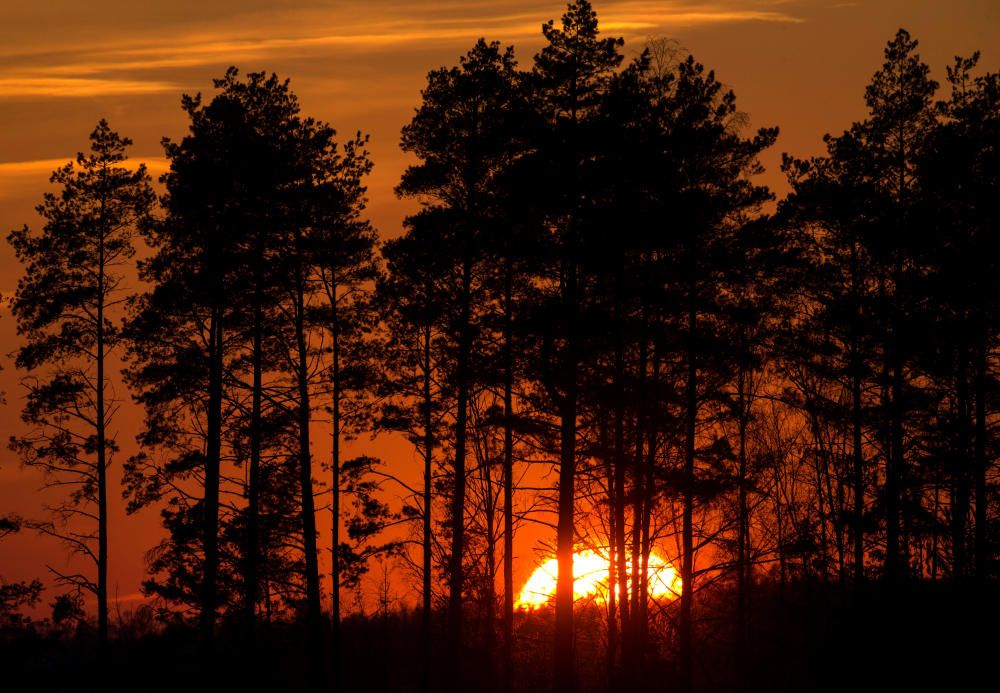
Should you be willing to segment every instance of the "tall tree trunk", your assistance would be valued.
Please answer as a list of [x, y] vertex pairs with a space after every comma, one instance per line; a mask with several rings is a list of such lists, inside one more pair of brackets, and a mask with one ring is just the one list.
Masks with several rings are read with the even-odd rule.
[[689, 342], [687, 346], [687, 372], [685, 394], [685, 435], [682, 524], [682, 562], [681, 573], [682, 585], [679, 632], [680, 682], [681, 693], [691, 693], [693, 686], [693, 627], [692, 618], [694, 563], [693, 530], [693, 501], [695, 469], [695, 444], [698, 403], [697, 398], [698, 368], [695, 357], [695, 339], [697, 324], [693, 286], [689, 296], [687, 336]]
[[[493, 475], [491, 463], [482, 464], [483, 486], [486, 491], [484, 499], [484, 507], [486, 534], [486, 586], [483, 649], [484, 647], [484, 665], [483, 672], [491, 682], [495, 682], [496, 664], [496, 575], [497, 523], [495, 497], [493, 493]], [[496, 685], [491, 683], [490, 688], [496, 690]]]
[[852, 347], [852, 403], [851, 407], [852, 435], [854, 526], [853, 546], [854, 560], [854, 579], [856, 588], [860, 589], [864, 581], [864, 505], [865, 495], [864, 460], [862, 442], [862, 390], [859, 346], [855, 340]]
[[295, 307], [295, 335], [297, 355], [298, 427], [301, 521], [305, 562], [307, 649], [311, 677], [315, 686], [322, 680], [322, 628], [314, 495], [313, 490], [310, 427], [312, 409], [310, 400], [307, 343], [305, 320], [305, 271], [303, 259], [299, 257], [296, 266]]
[[214, 646], [216, 612], [217, 607], [219, 501], [220, 468], [221, 456], [223, 334], [221, 308], [214, 306], [211, 312], [209, 328], [209, 371], [204, 493], [203, 506], [204, 517], [203, 534], [204, 567], [202, 584], [200, 624], [205, 647], [209, 657]]
[[957, 443], [953, 452], [954, 458], [952, 513], [951, 519], [953, 576], [959, 579], [967, 574], [967, 549], [966, 534], [970, 502], [969, 466], [970, 456], [969, 442], [970, 408], [968, 381], [968, 351], [962, 343], [956, 353], [956, 412], [958, 420]]
[[984, 581], [987, 576], [987, 564], [989, 536], [987, 522], [987, 483], [986, 436], [987, 438], [986, 411], [987, 348], [985, 337], [981, 337], [976, 349], [975, 386], [975, 495], [975, 565], [977, 578]]
[[[614, 690], [617, 684], [616, 657], [619, 636], [617, 622], [617, 562], [616, 533], [615, 500], [616, 494], [613, 455], [605, 454], [605, 481], [607, 485], [608, 499], [610, 511], [608, 521], [608, 561], [609, 565], [608, 576], [607, 633], [606, 668], [608, 690]], [[604, 452], [608, 450], [606, 426], [601, 421], [601, 447]]]
[[461, 686], [462, 663], [462, 641], [463, 611], [465, 527], [466, 465], [467, 429], [470, 386], [469, 362], [471, 351], [471, 262], [467, 259], [463, 262], [458, 353], [456, 365], [457, 383], [455, 439], [455, 454], [453, 470], [453, 489], [451, 507], [451, 522], [452, 546], [449, 569], [449, 592], [448, 631], [450, 650], [454, 667], [452, 685]]
[[563, 312], [567, 325], [567, 336], [562, 366], [562, 381], [564, 389], [560, 404], [560, 462], [558, 495], [556, 612], [555, 637], [555, 688], [563, 693], [571, 693], [575, 689], [574, 644], [574, 587], [575, 487], [577, 414], [577, 377], [576, 328], [577, 272], [574, 242], [570, 237], [565, 272], [563, 296]]
[[[900, 556], [900, 480], [903, 460], [902, 447], [902, 366], [898, 308], [895, 304], [892, 308], [892, 324], [889, 337], [887, 367], [889, 379], [889, 394], [888, 398], [889, 412], [888, 448], [886, 456], [886, 477], [885, 484], [886, 506], [886, 578], [890, 583], [898, 581], [901, 577]], [[898, 281], [892, 300], [894, 304], [898, 302]]]
[[778, 595], [780, 604], [784, 604], [784, 597], [787, 578], [787, 563], [785, 547], [785, 536], [783, 523], [782, 500], [783, 495], [780, 465], [776, 463], [773, 468], [774, 497], [775, 509], [775, 528], [779, 567], [779, 590]]
[[[96, 417], [98, 504], [97, 606], [98, 615], [98, 635], [102, 658], [106, 658], [108, 645], [108, 552], [107, 457], [105, 390], [105, 311], [106, 269], [105, 236], [107, 232], [107, 224], [105, 218], [105, 196], [102, 191], [100, 217], [103, 221], [98, 242], [98, 285], [96, 315]], [[102, 180], [106, 173], [105, 165]], [[102, 665], [109, 665], [106, 660]]]
[[626, 500], [625, 409], [625, 357], [623, 308], [624, 298], [624, 258], [619, 258], [615, 280], [614, 325], [615, 350], [614, 361], [614, 398], [613, 465], [612, 506], [614, 543], [616, 548], [615, 555], [608, 558], [618, 563], [612, 566], [612, 572], [617, 571], [617, 581], [619, 595], [618, 606], [621, 623], [621, 664], [624, 675], [631, 674], [630, 658], [633, 651], [631, 644], [631, 613], [629, 607], [628, 577], [625, 516]]
[[749, 519], [747, 487], [748, 483], [748, 473], [746, 443], [748, 411], [746, 385], [746, 368], [742, 360], [738, 367], [737, 386], [738, 422], [738, 495], [737, 600], [737, 673], [741, 689], [744, 688], [747, 658], [748, 634], [749, 548]]
[[262, 430], [263, 330], [263, 305], [262, 278], [263, 249], [258, 241], [255, 260], [254, 297], [252, 335], [252, 391], [250, 437], [250, 455], [248, 481], [247, 533], [245, 550], [244, 619], [251, 645], [249, 656], [253, 657], [256, 646], [258, 586], [258, 573], [260, 542], [259, 535], [260, 467]]
[[504, 516], [504, 560], [503, 564], [504, 604], [503, 626], [504, 636], [504, 688], [507, 693], [513, 690], [513, 627], [514, 605], [513, 566], [513, 369], [512, 319], [513, 311], [512, 299], [513, 271], [509, 258], [505, 270], [504, 305], [504, 436], [503, 468]]
[[215, 643], [215, 615], [217, 607], [217, 584], [219, 572], [219, 473], [222, 450], [222, 346], [223, 336], [221, 310], [218, 306], [213, 306], [209, 323], [208, 405], [205, 447], [205, 495], [201, 505], [204, 515], [202, 529], [202, 541], [205, 558], [205, 564], [201, 588], [201, 610], [200, 621], [206, 668], [211, 670], [214, 665], [213, 658]]
[[636, 410], [635, 421], [635, 450], [633, 459], [632, 516], [630, 555], [631, 574], [629, 578], [630, 622], [628, 637], [628, 661], [622, 664], [630, 674], [638, 675], [639, 661], [641, 656], [639, 643], [642, 615], [639, 603], [640, 597], [641, 542], [643, 507], [645, 492], [644, 455], [646, 430], [648, 426], [648, 407], [645, 402], [649, 395], [647, 387], [646, 373], [647, 367], [647, 339], [643, 332], [639, 342], [638, 379], [639, 405]]
[[332, 515], [331, 540], [331, 660], [332, 664], [331, 679], [335, 690], [340, 690], [341, 648], [341, 619], [340, 596], [341, 574], [340, 538], [341, 466], [340, 451], [341, 429], [341, 402], [340, 329], [336, 281], [332, 278], [329, 287], [329, 301], [331, 309], [332, 357], [332, 435], [331, 468], [331, 511]]
[[[649, 559], [652, 549], [651, 520], [655, 492], [654, 481], [654, 470], [657, 440], [656, 428], [653, 418], [649, 415], [647, 426], [648, 439], [643, 473], [644, 477], [642, 488], [643, 499], [640, 520], [640, 545], [639, 598], [637, 607], [636, 644], [639, 681], [643, 680], [646, 657], [648, 651], [649, 619]], [[653, 384], [656, 382], [658, 366], [655, 359], [652, 366]]]
[[422, 340], [424, 455], [423, 486], [422, 567], [422, 632], [424, 653], [422, 675], [422, 690], [427, 693], [431, 690], [432, 624], [432, 511], [431, 507], [433, 475], [432, 463], [433, 459], [434, 438], [432, 422], [431, 373], [431, 329], [429, 324], [423, 327]]
[[[621, 625], [621, 663], [624, 675], [630, 673], [627, 669], [627, 660], [631, 652], [630, 642], [631, 622], [631, 614], [629, 609], [628, 572], [626, 545], [626, 524], [625, 520], [626, 498], [626, 466], [624, 420], [625, 399], [622, 385], [617, 385], [619, 390], [614, 418], [614, 438], [613, 447], [614, 469], [613, 502], [615, 555], [619, 598], [618, 603]], [[624, 378], [624, 373], [619, 377]]]

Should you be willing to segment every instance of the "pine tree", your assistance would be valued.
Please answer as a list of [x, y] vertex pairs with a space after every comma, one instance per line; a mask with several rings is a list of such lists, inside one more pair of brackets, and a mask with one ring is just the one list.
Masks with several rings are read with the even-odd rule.
[[[343, 147], [330, 149], [316, 161], [321, 174], [313, 195], [314, 217], [308, 241], [312, 272], [320, 285], [325, 303], [312, 318], [330, 334], [329, 363], [327, 368], [332, 436], [330, 489], [332, 521], [331, 554], [331, 618], [333, 641], [334, 683], [339, 683], [341, 640], [341, 590], [345, 568], [350, 568], [350, 547], [341, 536], [343, 522], [342, 497], [345, 487], [341, 443], [369, 425], [371, 397], [375, 379], [371, 351], [371, 336], [375, 320], [371, 294], [378, 271], [376, 253], [377, 233], [362, 216], [366, 201], [363, 180], [371, 170], [371, 163], [365, 150], [367, 139], [359, 134]], [[364, 465], [353, 464], [351, 487], [360, 485]]]
[[23, 380], [28, 396], [21, 418], [32, 428], [28, 434], [11, 440], [11, 446], [26, 464], [43, 470], [48, 486], [67, 488], [70, 492], [53, 506], [56, 521], [37, 525], [42, 532], [60, 538], [71, 550], [92, 562], [97, 576], [56, 574], [59, 581], [97, 596], [98, 635], [103, 650], [108, 643], [108, 469], [119, 446], [109, 428], [118, 407], [108, 362], [121, 344], [121, 332], [113, 321], [123, 300], [124, 265], [134, 256], [133, 237], [149, 217], [155, 200], [144, 164], [131, 171], [125, 164], [130, 139], [121, 137], [102, 119], [90, 136], [90, 152], [52, 173], [51, 182], [61, 187], [58, 193], [47, 193], [37, 212], [46, 220], [40, 234], [31, 232], [27, 226], [7, 236], [26, 272], [19, 285], [11, 308], [26, 344], [17, 351], [16, 365], [30, 374]]
[[901, 28], [885, 50], [885, 64], [873, 77], [865, 93], [870, 116], [861, 126], [863, 149], [869, 166], [867, 174], [880, 193], [888, 197], [888, 206], [878, 234], [865, 239], [880, 268], [881, 313], [885, 326], [885, 407], [887, 411], [885, 486], [886, 518], [886, 578], [891, 581], [900, 579], [908, 571], [903, 551], [909, 552], [905, 539], [901, 540], [900, 502], [908, 482], [906, 451], [906, 424], [909, 393], [906, 371], [910, 338], [908, 311], [913, 304], [908, 293], [912, 272], [916, 222], [912, 211], [917, 199], [917, 163], [925, 141], [935, 124], [933, 98], [938, 85], [929, 76], [929, 70], [916, 53], [917, 42]]
[[587, 284], [580, 275], [580, 248], [588, 196], [586, 163], [597, 143], [591, 139], [590, 126], [609, 79], [624, 59], [619, 52], [622, 39], [600, 37], [597, 16], [588, 0], [570, 3], [558, 28], [552, 20], [542, 26], [547, 45], [535, 56], [531, 85], [536, 91], [536, 106], [544, 126], [538, 135], [536, 180], [545, 180], [543, 204], [539, 204], [547, 231], [555, 237], [554, 256], [547, 271], [555, 278], [552, 301], [559, 307], [551, 312], [553, 334], [544, 336], [550, 361], [542, 367], [548, 374], [544, 379], [559, 421], [559, 457], [557, 553], [558, 565], [554, 666], [554, 680], [559, 690], [574, 690], [573, 561], [575, 545], [575, 491], [577, 458], [578, 372], [583, 354], [579, 313]]
[[400, 195], [417, 197], [426, 203], [421, 215], [438, 219], [434, 223], [445, 234], [438, 252], [443, 255], [445, 277], [454, 279], [453, 291], [443, 307], [450, 340], [454, 345], [454, 371], [446, 375], [455, 393], [454, 455], [450, 517], [451, 550], [449, 574], [448, 634], [452, 652], [461, 652], [463, 617], [467, 457], [469, 445], [469, 411], [481, 378], [474, 363], [483, 308], [484, 235], [495, 215], [496, 182], [513, 155], [510, 145], [512, 106], [516, 106], [515, 67], [512, 48], [502, 52], [499, 44], [480, 40], [456, 67], [439, 69], [429, 74], [421, 105], [410, 124], [403, 129], [402, 148], [419, 156], [420, 163], [407, 169], [397, 190]]
[[[995, 73], [973, 75], [979, 60], [978, 52], [968, 58], [957, 58], [947, 71], [950, 99], [938, 102], [937, 109], [941, 122], [929, 137], [919, 162], [921, 192], [917, 215], [924, 231], [922, 263], [928, 268], [926, 300], [934, 317], [935, 342], [944, 358], [933, 363], [931, 372], [954, 416], [942, 412], [941, 418], [954, 421], [941, 442], [941, 459], [958, 493], [951, 519], [953, 573], [957, 578], [974, 571], [977, 578], [985, 577], [993, 550], [988, 529], [988, 451], [992, 446], [986, 422], [990, 410], [988, 392], [994, 389], [996, 376], [989, 371], [988, 356], [995, 343], [998, 328], [994, 317], [998, 293], [995, 240], [988, 228], [996, 213], [996, 191], [999, 184], [995, 144], [1000, 133], [1000, 77]], [[968, 561], [968, 505], [974, 499], [974, 521], [973, 562]]]
[[446, 257], [439, 251], [442, 234], [434, 216], [417, 215], [407, 220], [408, 228], [406, 234], [383, 244], [382, 251], [386, 269], [377, 286], [375, 299], [379, 312], [384, 342], [379, 347], [384, 376], [377, 389], [385, 400], [377, 424], [377, 430], [401, 432], [419, 453], [422, 461], [421, 489], [411, 489], [402, 513], [419, 523], [421, 594], [421, 629], [423, 648], [422, 690], [432, 690], [433, 644], [432, 620], [434, 608], [433, 591], [434, 554], [434, 509], [435, 491], [440, 477], [435, 453], [442, 445], [444, 421], [452, 406], [454, 395], [444, 374], [452, 368], [446, 335], [443, 329], [443, 309], [449, 290]]

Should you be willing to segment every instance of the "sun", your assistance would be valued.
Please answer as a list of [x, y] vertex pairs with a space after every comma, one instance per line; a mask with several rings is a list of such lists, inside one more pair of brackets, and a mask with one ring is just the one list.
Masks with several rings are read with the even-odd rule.
[[[607, 603], [608, 592], [609, 558], [602, 552], [587, 549], [574, 553], [574, 599], [579, 600], [585, 599], [600, 604]], [[553, 556], [537, 567], [525, 584], [515, 602], [516, 607], [523, 610], [533, 610], [554, 603], [558, 571], [558, 560]], [[647, 576], [649, 596], [656, 599], [672, 600], [681, 594], [681, 579], [674, 566], [654, 552], [649, 555]], [[626, 567], [631, 576], [631, 560]], [[620, 597], [622, 590], [619, 584], [617, 591]]]

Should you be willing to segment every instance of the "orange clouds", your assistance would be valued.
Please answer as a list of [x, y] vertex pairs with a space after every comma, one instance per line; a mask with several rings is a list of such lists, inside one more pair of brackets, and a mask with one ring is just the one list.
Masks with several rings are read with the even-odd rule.
[[172, 91], [177, 91], [177, 86], [173, 83], [155, 80], [95, 79], [76, 77], [51, 77], [32, 75], [0, 77], [0, 98], [75, 97], [89, 97], [97, 95], [113, 96], [135, 94], [147, 94]]
[[[508, 3], [466, 2], [367, 4], [363, 11], [349, 3], [271, 13], [263, 10], [248, 15], [215, 19], [216, 27], [194, 29], [180, 22], [129, 35], [116, 43], [82, 44], [65, 43], [47, 45], [36, 43], [19, 47], [16, 42], [5, 50], [9, 68], [0, 67], [0, 97], [53, 98], [131, 95], [176, 91], [183, 87], [162, 75], [201, 66], [237, 64], [319, 54], [336, 47], [347, 51], [400, 50], [424, 44], [463, 43], [485, 35], [510, 42], [539, 37], [542, 22], [563, 12], [563, 3], [528, 1], [512, 12]], [[598, 3], [604, 31], [642, 36], [679, 27], [740, 22], [797, 22], [802, 21], [773, 1], [699, 3], [664, 0], [629, 0]]]

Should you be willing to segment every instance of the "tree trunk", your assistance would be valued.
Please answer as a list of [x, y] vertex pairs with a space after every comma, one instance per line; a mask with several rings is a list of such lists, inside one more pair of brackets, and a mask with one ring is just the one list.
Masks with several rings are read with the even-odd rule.
[[508, 259], [505, 275], [504, 304], [504, 453], [503, 462], [504, 506], [504, 560], [503, 564], [504, 602], [503, 628], [504, 632], [504, 688], [507, 693], [513, 690], [513, 627], [514, 605], [513, 566], [513, 393], [512, 296], [513, 270]]
[[617, 562], [612, 564], [612, 574], [617, 570], [618, 607], [621, 623], [621, 659], [622, 673], [627, 676], [632, 673], [630, 659], [633, 651], [631, 637], [632, 626], [629, 605], [628, 576], [625, 517], [626, 498], [625, 411], [625, 354], [623, 320], [624, 284], [624, 258], [619, 258], [615, 281], [614, 324], [615, 341], [614, 372], [614, 390], [615, 408], [614, 412], [612, 510], [613, 517], [612, 528], [616, 550], [614, 556], [609, 555], [609, 559]]
[[310, 400], [307, 343], [305, 325], [305, 282], [303, 261], [300, 256], [296, 265], [295, 308], [295, 335], [297, 355], [298, 425], [299, 461], [301, 508], [301, 521], [305, 562], [307, 650], [311, 678], [315, 686], [322, 680], [322, 629], [315, 510], [312, 476], [312, 464], [310, 440], [311, 405]]
[[575, 689], [574, 644], [574, 590], [575, 490], [577, 407], [576, 300], [577, 269], [575, 264], [573, 242], [570, 238], [566, 264], [563, 308], [567, 326], [567, 340], [562, 365], [564, 390], [560, 407], [560, 462], [558, 495], [556, 612], [555, 637], [555, 688], [563, 693], [571, 693]]
[[747, 487], [748, 483], [748, 474], [746, 442], [748, 412], [746, 386], [746, 365], [741, 362], [738, 369], [737, 386], [738, 424], [738, 514], [737, 581], [737, 673], [742, 690], [746, 675], [748, 632], [749, 548], [749, 519]]
[[969, 438], [970, 410], [968, 380], [967, 351], [963, 343], [957, 351], [956, 386], [956, 412], [958, 419], [958, 441], [953, 452], [954, 458], [952, 511], [951, 520], [953, 577], [962, 579], [967, 573], [966, 533], [971, 497], [969, 479]]
[[986, 447], [987, 428], [986, 423], [986, 384], [987, 372], [986, 339], [982, 338], [976, 349], [975, 386], [975, 505], [975, 552], [976, 574], [978, 579], [985, 580], [987, 576], [988, 541], [989, 537], [987, 515], [987, 470]]
[[244, 619], [251, 645], [251, 658], [256, 648], [256, 633], [257, 627], [256, 608], [258, 597], [258, 570], [260, 545], [259, 532], [260, 467], [261, 447], [263, 346], [262, 342], [263, 322], [262, 268], [263, 250], [259, 242], [256, 257], [252, 337], [252, 392], [250, 438], [250, 455], [248, 479], [247, 533], [245, 555]]
[[683, 484], [682, 535], [682, 565], [681, 572], [682, 586], [679, 631], [680, 681], [681, 693], [691, 693], [693, 686], [693, 629], [692, 618], [694, 563], [693, 532], [693, 489], [695, 473], [695, 445], [697, 414], [697, 385], [698, 369], [695, 357], [695, 336], [697, 324], [693, 290], [689, 298], [688, 319], [688, 335], [687, 373], [685, 399], [686, 419]]
[[607, 633], [606, 668], [608, 690], [614, 690], [617, 682], [616, 661], [616, 654], [618, 646], [617, 607], [617, 581], [616, 576], [617, 566], [616, 531], [615, 502], [616, 493], [613, 456], [606, 454], [608, 448], [606, 427], [602, 420], [601, 424], [601, 447], [605, 454], [605, 481], [607, 485], [608, 499], [610, 511], [608, 521], [608, 561], [609, 565], [608, 576]]
[[899, 510], [900, 490], [900, 479], [903, 461], [902, 448], [903, 437], [902, 424], [902, 392], [903, 380], [898, 311], [894, 306], [893, 324], [890, 337], [889, 356], [890, 395], [889, 400], [890, 415], [885, 487], [886, 499], [886, 578], [890, 583], [898, 581], [901, 577], [900, 554], [900, 514]]
[[335, 690], [340, 690], [341, 648], [341, 620], [340, 597], [341, 573], [340, 540], [341, 465], [340, 452], [341, 426], [341, 412], [340, 329], [337, 296], [337, 285], [335, 281], [330, 281], [329, 300], [331, 308], [332, 354], [332, 436], [331, 469], [331, 511], [332, 515], [331, 540], [331, 660], [332, 664], [331, 679]]
[[[102, 228], [99, 235], [98, 262], [98, 285], [96, 319], [96, 368], [97, 372], [96, 403], [96, 416], [98, 503], [97, 608], [98, 624], [98, 635], [102, 658], [106, 658], [108, 646], [108, 588], [107, 584], [108, 562], [107, 456], [105, 390], [105, 299], [106, 281], [105, 236], [107, 232], [105, 216], [105, 198], [102, 192], [101, 209]], [[106, 667], [109, 663], [105, 661], [101, 664]]]
[[452, 684], [461, 687], [462, 658], [462, 647], [464, 568], [466, 472], [467, 425], [470, 388], [469, 360], [471, 351], [471, 295], [471, 264], [467, 258], [463, 264], [462, 275], [460, 330], [456, 368], [457, 380], [454, 474], [451, 508], [451, 524], [452, 542], [449, 572], [448, 638], [454, 670]]
[[852, 347], [852, 422], [853, 492], [854, 535], [853, 539], [854, 563], [854, 579], [856, 588], [860, 589], [864, 581], [864, 504], [865, 496], [864, 461], [862, 443], [862, 391], [859, 346], [856, 341]]
[[422, 676], [422, 688], [427, 693], [431, 690], [432, 624], [432, 508], [431, 510], [433, 473], [432, 467], [434, 440], [432, 423], [431, 372], [431, 330], [429, 325], [424, 325], [422, 339], [424, 427], [423, 513], [422, 560], [422, 630], [424, 654]]
[[209, 327], [209, 372], [204, 494], [203, 505], [204, 518], [203, 535], [204, 568], [202, 586], [200, 623], [208, 658], [214, 646], [215, 626], [217, 602], [218, 549], [220, 464], [221, 452], [223, 337], [221, 310], [218, 306], [212, 308]]

